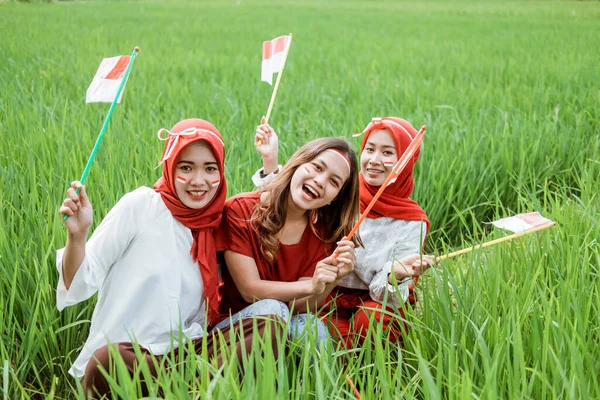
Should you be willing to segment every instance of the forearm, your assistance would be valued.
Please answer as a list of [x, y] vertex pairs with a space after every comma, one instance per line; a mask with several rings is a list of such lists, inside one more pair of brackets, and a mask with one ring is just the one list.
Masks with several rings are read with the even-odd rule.
[[406, 300], [408, 296], [408, 288], [407, 283], [410, 278], [395, 279], [395, 275], [384, 270], [374, 276], [369, 285], [370, 296], [373, 300], [383, 304], [384, 303], [391, 306], [400, 307]]
[[266, 157], [263, 157], [263, 175], [267, 175], [278, 170], [278, 154], [274, 154], [274, 155]]
[[293, 282], [270, 281], [264, 280], [255, 280], [246, 284], [239, 288], [242, 295], [246, 301], [251, 302], [263, 299], [275, 299], [284, 302], [289, 302], [299, 298], [303, 298], [312, 294], [312, 282], [309, 280], [305, 280]]
[[309, 311], [316, 313], [320, 308], [333, 289], [336, 287], [339, 281], [338, 281], [325, 285], [325, 290], [323, 293], [316, 295], [310, 295], [294, 301], [289, 303], [289, 307], [293, 312], [295, 314], [305, 313]]
[[67, 289], [69, 289], [74, 277], [82, 263], [85, 257], [85, 248], [87, 235], [68, 235], [63, 255], [62, 264], [62, 272], [64, 284]]

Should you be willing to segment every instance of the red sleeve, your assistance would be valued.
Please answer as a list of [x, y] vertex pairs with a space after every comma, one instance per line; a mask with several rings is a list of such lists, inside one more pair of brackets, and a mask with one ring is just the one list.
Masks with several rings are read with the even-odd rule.
[[255, 233], [251, 232], [250, 221], [250, 215], [247, 208], [239, 199], [233, 199], [233, 201], [226, 203], [224, 210], [224, 217], [223, 234], [225, 237], [225, 249], [250, 257], [254, 258], [251, 242], [251, 238]]

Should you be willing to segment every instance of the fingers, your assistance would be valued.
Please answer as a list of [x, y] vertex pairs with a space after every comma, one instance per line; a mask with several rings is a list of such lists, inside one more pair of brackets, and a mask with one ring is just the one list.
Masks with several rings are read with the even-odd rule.
[[436, 265], [436, 260], [434, 256], [423, 255], [420, 259], [416, 260], [411, 266], [413, 276], [419, 276], [429, 269], [431, 267]]
[[61, 206], [59, 210], [60, 215], [64, 218], [65, 215], [67, 215], [70, 217], [74, 216], [75, 214], [75, 212], [70, 208], [66, 206]]
[[84, 207], [90, 206], [89, 198], [88, 198], [85, 186], [80, 184], [78, 181], [80, 190], [79, 196], [80, 202], [81, 200], [81, 205]]
[[337, 265], [338, 263], [336, 259], [332, 256], [330, 256], [320, 261], [317, 265], [315, 269], [315, 270], [319, 270], [320, 269], [335, 272], [337, 271]]
[[337, 278], [337, 272], [328, 271], [324, 270], [320, 270], [320, 271], [316, 273], [315, 277], [318, 282], [326, 283], [330, 283], [334, 282]]
[[[60, 215], [63, 217], [67, 214], [70, 217], [74, 216], [81, 207], [87, 207], [91, 206], [84, 186], [79, 181], [75, 181], [71, 183], [71, 187], [67, 191], [67, 196], [64, 200], [59, 210]], [[80, 192], [76, 193], [78, 189]]]
[[[71, 199], [73, 202], [78, 203], [81, 201], [88, 201], [88, 199], [87, 195], [85, 191], [85, 187], [78, 181], [74, 181], [71, 183], [71, 187], [67, 190], [67, 199]], [[79, 193], [76, 192], [79, 190]]]
[[322, 284], [326, 284], [334, 282], [337, 278], [337, 267], [328, 264], [326, 261], [331, 261], [326, 259], [318, 263], [315, 270], [313, 277], [314, 280]]
[[354, 248], [355, 247], [354, 242], [350, 240], [343, 239], [336, 243], [338, 246], [338, 247], [342, 246], [346, 246]]
[[406, 266], [408, 266], [420, 260], [421, 256], [420, 254], [411, 254], [399, 260], [400, 263]]
[[255, 144], [260, 145], [268, 144], [268, 136], [261, 131], [260, 131], [257, 129], [255, 136]]
[[352, 271], [356, 262], [356, 257], [354, 248], [355, 246], [353, 242], [348, 240], [344, 240], [337, 242], [338, 246], [334, 252], [334, 256], [337, 261], [337, 267], [340, 269], [348, 269], [348, 272]]
[[257, 126], [255, 133], [255, 143], [259, 146], [263, 145], [264, 144], [269, 144], [271, 136], [275, 134], [272, 128], [267, 124], [264, 124]]

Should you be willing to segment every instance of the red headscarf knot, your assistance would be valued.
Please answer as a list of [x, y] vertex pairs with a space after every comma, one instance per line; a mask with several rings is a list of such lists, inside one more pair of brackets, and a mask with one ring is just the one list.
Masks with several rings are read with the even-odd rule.
[[[210, 123], [201, 119], [186, 119], [176, 124], [171, 130], [161, 129], [158, 133], [159, 139], [166, 140], [163, 156], [159, 165], [163, 164], [163, 176], [155, 183], [154, 188], [161, 196], [166, 206], [177, 220], [192, 231], [193, 243], [190, 253], [193, 259], [198, 263], [203, 281], [204, 291], [207, 301], [207, 311], [209, 324], [215, 323], [218, 316], [218, 267], [216, 257], [217, 250], [213, 233], [220, 224], [227, 192], [227, 188], [224, 174], [224, 164], [225, 152], [223, 139], [217, 129]], [[177, 159], [182, 150], [192, 143], [203, 140], [210, 147], [219, 167], [220, 183], [214, 196], [207, 205], [200, 209], [192, 209], [183, 204], [178, 197], [174, 186], [175, 170]], [[166, 138], [162, 135], [167, 132]]]

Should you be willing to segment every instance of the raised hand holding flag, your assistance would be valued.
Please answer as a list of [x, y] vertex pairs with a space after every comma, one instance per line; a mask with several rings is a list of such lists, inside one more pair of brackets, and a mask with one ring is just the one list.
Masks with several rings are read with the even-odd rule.
[[[91, 84], [86, 93], [86, 103], [95, 102], [112, 102], [97, 139], [79, 182], [83, 186], [107, 128], [115, 107], [120, 100], [134, 61], [139, 51], [139, 47], [136, 46], [130, 57], [124, 56], [116, 57], [103, 60]], [[123, 72], [124, 63], [127, 62], [126, 67]], [[63, 218], [68, 221], [68, 214]], [[78, 195], [80, 191], [79, 187], [76, 191]]]

